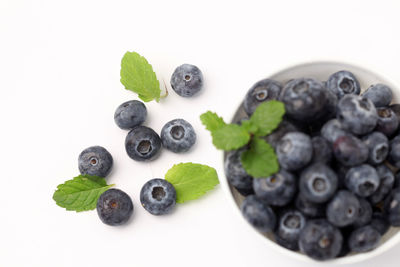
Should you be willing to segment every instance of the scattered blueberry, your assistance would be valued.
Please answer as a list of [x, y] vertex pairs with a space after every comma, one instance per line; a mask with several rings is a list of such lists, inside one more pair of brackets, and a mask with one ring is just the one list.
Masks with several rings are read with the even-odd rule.
[[336, 226], [341, 227], [347, 226], [353, 224], [357, 219], [359, 215], [360, 203], [356, 196], [350, 192], [345, 190], [339, 190], [330, 202], [328, 203], [326, 211], [326, 216], [329, 222]]
[[385, 199], [385, 201], [384, 205], [388, 220], [391, 226], [400, 227], [400, 188], [396, 188], [391, 191], [391, 192], [389, 196]]
[[333, 145], [333, 150], [335, 158], [342, 164], [346, 166], [356, 166], [361, 164], [365, 162], [368, 158], [369, 153], [368, 148], [361, 140], [349, 134], [342, 136], [337, 139], [336, 140]]
[[354, 223], [355, 228], [356, 227], [360, 227], [366, 225], [370, 223], [372, 219], [373, 211], [371, 204], [365, 199], [363, 198], [358, 198], [358, 199], [360, 203], [360, 208], [358, 213], [359, 213], [358, 217]]
[[122, 129], [130, 129], [140, 125], [144, 122], [147, 116], [147, 110], [144, 104], [137, 100], [132, 100], [121, 104], [117, 109], [114, 115], [114, 120], [118, 127]]
[[366, 252], [371, 250], [377, 247], [381, 239], [381, 235], [376, 229], [369, 225], [368, 225], [357, 229], [352, 232], [348, 240], [348, 244], [351, 251], [356, 252]]
[[367, 164], [363, 164], [358, 166], [350, 168], [347, 173], [345, 179], [345, 184], [348, 189], [357, 195], [361, 197], [367, 197], [372, 195], [378, 188], [380, 183], [380, 179], [376, 170], [371, 166]]
[[392, 139], [389, 143], [389, 150], [388, 161], [397, 168], [400, 168], [400, 135]]
[[160, 150], [161, 146], [161, 140], [157, 133], [153, 130], [145, 126], [137, 126], [129, 132], [125, 140], [125, 145], [126, 151], [129, 157], [137, 161], [146, 161], [154, 159], [158, 154]]
[[101, 194], [97, 202], [97, 211], [98, 215], [102, 222], [108, 225], [114, 226], [121, 225], [127, 222], [131, 216], [133, 212], [134, 208], [131, 198], [126, 193], [121, 190], [117, 189], [110, 189]]
[[283, 206], [287, 204], [294, 198], [296, 191], [296, 179], [294, 175], [282, 169], [277, 173], [270, 176], [266, 178], [253, 178], [253, 188], [256, 195], [259, 199], [265, 201], [267, 204], [275, 206]]
[[381, 164], [386, 158], [389, 152], [389, 143], [388, 139], [385, 135], [380, 132], [373, 132], [363, 137], [362, 141], [367, 145], [369, 151], [368, 162], [369, 163], [373, 165]]
[[106, 177], [110, 172], [112, 168], [113, 163], [113, 159], [110, 153], [104, 148], [100, 146], [94, 146], [84, 149], [80, 154], [78, 160], [78, 165], [80, 173], [83, 174], [93, 175], [101, 177]]
[[304, 214], [309, 217], [314, 218], [319, 218], [324, 216], [325, 214], [325, 205], [323, 204], [312, 202], [308, 200], [305, 197], [300, 194], [299, 193], [295, 200], [295, 207]]
[[378, 119], [378, 115], [376, 109], [371, 101], [360, 96], [354, 95], [346, 95], [339, 101], [337, 109], [337, 118], [342, 124], [344, 128], [349, 130], [354, 134], [358, 135], [362, 135], [366, 134], [370, 132], [374, 129], [377, 124]]
[[280, 215], [278, 226], [275, 235], [277, 242], [283, 246], [289, 249], [296, 251], [298, 250], [298, 242], [301, 231], [305, 227], [306, 223], [306, 219], [304, 215], [300, 212], [295, 210], [288, 210], [283, 212]]
[[338, 180], [335, 172], [326, 165], [322, 163], [316, 163], [306, 168], [306, 169], [301, 172], [299, 183], [299, 187], [300, 193], [306, 200], [317, 203], [322, 203], [328, 201], [334, 194], [337, 188]]
[[311, 162], [315, 162], [328, 163], [331, 161], [332, 155], [332, 150], [331, 145], [326, 139], [321, 136], [315, 136], [311, 139], [313, 150], [313, 156]]
[[244, 217], [251, 225], [257, 229], [262, 232], [268, 232], [273, 231], [276, 225], [277, 218], [273, 210], [263, 201], [259, 199], [254, 195], [250, 195], [246, 197], [241, 206], [241, 210]]
[[323, 125], [321, 129], [321, 136], [327, 140], [331, 143], [333, 143], [337, 140], [335, 139], [339, 138], [339, 137], [347, 134], [342, 125], [337, 119], [334, 119], [330, 120]]
[[361, 90], [360, 85], [358, 81], [354, 75], [351, 72], [343, 70], [335, 73], [330, 76], [327, 81], [326, 87], [340, 99], [341, 98], [348, 94], [352, 94], [359, 95]]
[[265, 79], [258, 82], [251, 87], [247, 93], [243, 104], [245, 110], [248, 115], [252, 114], [258, 106], [260, 104], [266, 101], [274, 99], [278, 99], [282, 88], [282, 86], [279, 82], [269, 79]]
[[394, 176], [392, 172], [387, 166], [382, 164], [376, 167], [376, 170], [379, 177], [379, 186], [375, 192], [368, 198], [369, 200], [372, 204], [376, 204], [382, 201], [386, 197], [393, 187], [394, 183]]
[[307, 222], [305, 228], [301, 231], [299, 239], [299, 247], [302, 252], [308, 256], [314, 259], [319, 260], [326, 260], [334, 258], [340, 253], [343, 241], [343, 238], [341, 232], [327, 221], [323, 219], [318, 219], [316, 220], [311, 220]]
[[196, 94], [202, 89], [203, 85], [203, 76], [201, 70], [196, 66], [188, 64], [184, 64], [177, 67], [172, 75], [170, 83], [174, 91], [179, 95], [183, 97], [191, 97]]
[[171, 212], [175, 206], [176, 202], [176, 191], [172, 184], [167, 181], [163, 179], [156, 178], [150, 180], [144, 184], [140, 192], [140, 200], [143, 207], [150, 213], [154, 215], [162, 215], [167, 214]]
[[392, 100], [392, 91], [388, 86], [381, 84], [376, 84], [371, 86], [361, 95], [365, 98], [368, 98], [377, 108], [380, 107], [384, 107], [389, 105]]
[[282, 137], [278, 143], [276, 150], [279, 163], [281, 167], [287, 170], [291, 171], [298, 170], [302, 168], [308, 164], [311, 160], [312, 156], [312, 145], [310, 137], [303, 133], [299, 132], [289, 132]]
[[380, 107], [382, 108], [377, 108], [378, 119], [376, 129], [374, 130], [381, 132], [387, 136], [389, 137], [393, 135], [397, 130], [399, 125], [399, 121], [394, 111], [387, 107]]
[[272, 147], [276, 148], [277, 145], [279, 141], [286, 133], [298, 131], [298, 128], [293, 124], [287, 120], [283, 120], [279, 125], [280, 126], [276, 129], [270, 134], [265, 137], [265, 139]]
[[186, 121], [182, 119], [175, 119], [165, 124], [161, 131], [161, 136], [162, 145], [169, 150], [176, 153], [185, 152], [189, 150], [192, 147], [196, 140], [196, 134], [191, 124]]
[[244, 195], [254, 194], [253, 187], [253, 178], [249, 175], [247, 173], [244, 169], [241, 163], [240, 157], [243, 150], [236, 150], [228, 153], [225, 160], [224, 167], [225, 173], [228, 180], [230, 184], [240, 191]]
[[373, 228], [374, 228], [382, 235], [384, 235], [389, 229], [390, 225], [386, 217], [383, 212], [375, 212], [372, 214], [372, 218], [370, 224]]

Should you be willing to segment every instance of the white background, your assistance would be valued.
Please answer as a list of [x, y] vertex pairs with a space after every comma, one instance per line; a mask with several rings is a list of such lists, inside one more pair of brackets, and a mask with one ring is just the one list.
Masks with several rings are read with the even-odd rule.
[[[400, 5], [398, 1], [286, 1], [282, 0], [268, 1], [110, 1], [0, 0], [0, 116], [1, 120], [0, 141], [1, 182], [0, 203], [0, 266], [206, 266], [311, 266], [293, 260], [268, 249], [255, 232], [249, 231], [232, 207], [220, 186], [201, 199], [177, 206], [172, 214], [162, 217], [151, 216], [139, 204], [139, 193], [142, 185], [151, 178], [162, 177], [174, 163], [191, 161], [211, 165], [217, 169], [220, 178], [224, 180], [220, 153], [212, 147], [209, 134], [200, 123], [199, 114], [212, 109], [228, 120], [247, 90], [254, 82], [288, 66], [314, 60], [336, 60], [373, 68], [400, 85]], [[124, 143], [126, 132], [114, 125], [113, 114], [119, 103], [136, 98], [135, 94], [125, 90], [119, 81], [120, 61], [125, 51], [136, 51], [145, 56], [167, 83], [175, 67], [183, 63], [193, 63], [201, 68], [205, 78], [204, 92], [191, 99], [180, 98], [171, 89], [170, 96], [159, 103], [147, 103], [149, 116], [145, 124], [159, 132], [166, 122], [177, 117], [190, 121], [198, 133], [198, 142], [190, 153], [177, 155], [164, 150], [156, 161], [149, 163], [134, 162], [125, 154]], [[95, 211], [81, 213], [69, 212], [55, 205], [52, 195], [57, 185], [78, 174], [77, 158], [82, 149], [94, 145], [103, 145], [113, 154], [115, 165], [108, 181], [129, 194], [134, 201], [135, 211], [130, 223], [122, 227], [110, 227], [101, 223]], [[356, 266], [398, 266], [399, 245], [383, 255]]]

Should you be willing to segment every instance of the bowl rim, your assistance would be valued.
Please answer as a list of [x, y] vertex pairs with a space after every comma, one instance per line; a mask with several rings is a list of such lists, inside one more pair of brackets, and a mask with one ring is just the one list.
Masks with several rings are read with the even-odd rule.
[[[352, 264], [361, 262], [367, 260], [384, 253], [400, 243], [400, 232], [395, 234], [383, 244], [371, 251], [333, 259], [325, 261], [318, 261], [298, 252], [292, 251], [283, 247], [272, 241], [248, 223], [241, 213], [240, 208], [236, 203], [235, 199], [232, 194], [230, 186], [226, 178], [224, 167], [224, 155], [225, 151], [221, 151], [221, 156], [223, 179], [219, 179], [222, 188], [226, 195], [230, 204], [240, 218], [241, 224], [245, 225], [249, 232], [256, 233], [257, 238], [259, 239], [272, 249], [296, 260], [300, 260], [307, 263], [314, 263], [345, 264]], [[319, 61], [311, 61], [292, 64], [288, 64], [286, 67], [284, 66], [279, 70], [267, 76], [268, 77], [272, 77], [278, 75], [283, 72], [287, 72], [291, 69], [312, 65], [321, 64], [326, 64], [346, 66], [367, 72], [372, 73], [376, 76], [385, 81], [386, 84], [395, 91], [400, 91], [400, 88], [392, 80], [385, 76], [378, 70], [369, 66], [365, 67], [361, 67], [357, 64], [345, 62], [325, 60]], [[235, 107], [239, 107], [243, 101], [243, 96]], [[236, 114], [236, 109], [233, 114], [229, 119], [230, 123]]]

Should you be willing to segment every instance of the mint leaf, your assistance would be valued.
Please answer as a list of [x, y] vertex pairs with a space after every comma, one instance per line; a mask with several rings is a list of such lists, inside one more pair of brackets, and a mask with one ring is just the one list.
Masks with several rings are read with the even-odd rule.
[[250, 119], [251, 123], [257, 126], [257, 131], [252, 133], [258, 136], [264, 136], [270, 134], [273, 130], [277, 128], [282, 120], [282, 118], [285, 113], [285, 108], [283, 103], [279, 101], [274, 100], [270, 100], [270, 101], [260, 104], [252, 115]]
[[250, 138], [250, 134], [245, 129], [238, 125], [234, 124], [227, 124], [216, 130], [212, 132], [213, 143], [216, 148], [227, 151], [237, 149], [245, 145], [249, 142]]
[[144, 102], [148, 102], [155, 99], [158, 102], [160, 98], [161, 91], [159, 82], [154, 71], [152, 67], [144, 57], [135, 52], [126, 52], [121, 61], [120, 79], [121, 83], [125, 86], [125, 89], [130, 90], [138, 94], [139, 98], [143, 100]]
[[97, 201], [101, 194], [114, 185], [107, 185], [105, 179], [97, 176], [84, 175], [80, 175], [69, 180], [64, 183], [57, 186], [57, 189], [53, 195], [53, 200], [55, 200], [57, 205], [61, 207], [66, 208], [66, 210], [76, 211], [78, 212], [83, 211], [92, 210], [96, 208]]
[[266, 142], [262, 139], [258, 138], [254, 138], [250, 144], [250, 149], [243, 152], [241, 158], [241, 162], [243, 167], [249, 175], [253, 176], [254, 178], [267, 177], [279, 171], [279, 166], [278, 161], [273, 148]]
[[206, 129], [212, 132], [216, 130], [221, 128], [226, 125], [226, 124], [222, 118], [217, 115], [217, 114], [210, 111], [206, 111], [208, 112], [202, 114], [200, 117], [202, 124], [206, 126]]
[[253, 123], [249, 120], [242, 120], [241, 123], [241, 127], [248, 132], [253, 133], [257, 131], [258, 129], [258, 127]]
[[217, 173], [215, 169], [206, 165], [197, 164], [193, 163], [182, 163], [175, 165], [170, 169], [169, 169], [164, 178], [173, 185], [176, 191], [177, 195], [176, 203], [183, 203], [187, 201], [197, 199], [203, 195], [208, 191], [214, 188], [219, 182]]

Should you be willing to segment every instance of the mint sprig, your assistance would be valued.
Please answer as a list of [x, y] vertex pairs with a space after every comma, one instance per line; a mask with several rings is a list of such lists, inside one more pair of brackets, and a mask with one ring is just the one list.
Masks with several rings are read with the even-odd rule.
[[241, 125], [235, 124], [227, 124], [215, 113], [209, 111], [199, 116], [202, 122], [211, 133], [213, 143], [216, 148], [227, 151], [237, 149], [249, 144], [249, 149], [242, 153], [241, 162], [243, 167], [248, 174], [256, 178], [269, 176], [279, 171], [279, 164], [275, 153], [272, 147], [264, 140], [260, 137], [268, 135], [279, 126], [285, 112], [284, 104], [280, 101], [273, 100], [260, 104], [252, 115], [248, 120], [242, 120]]

